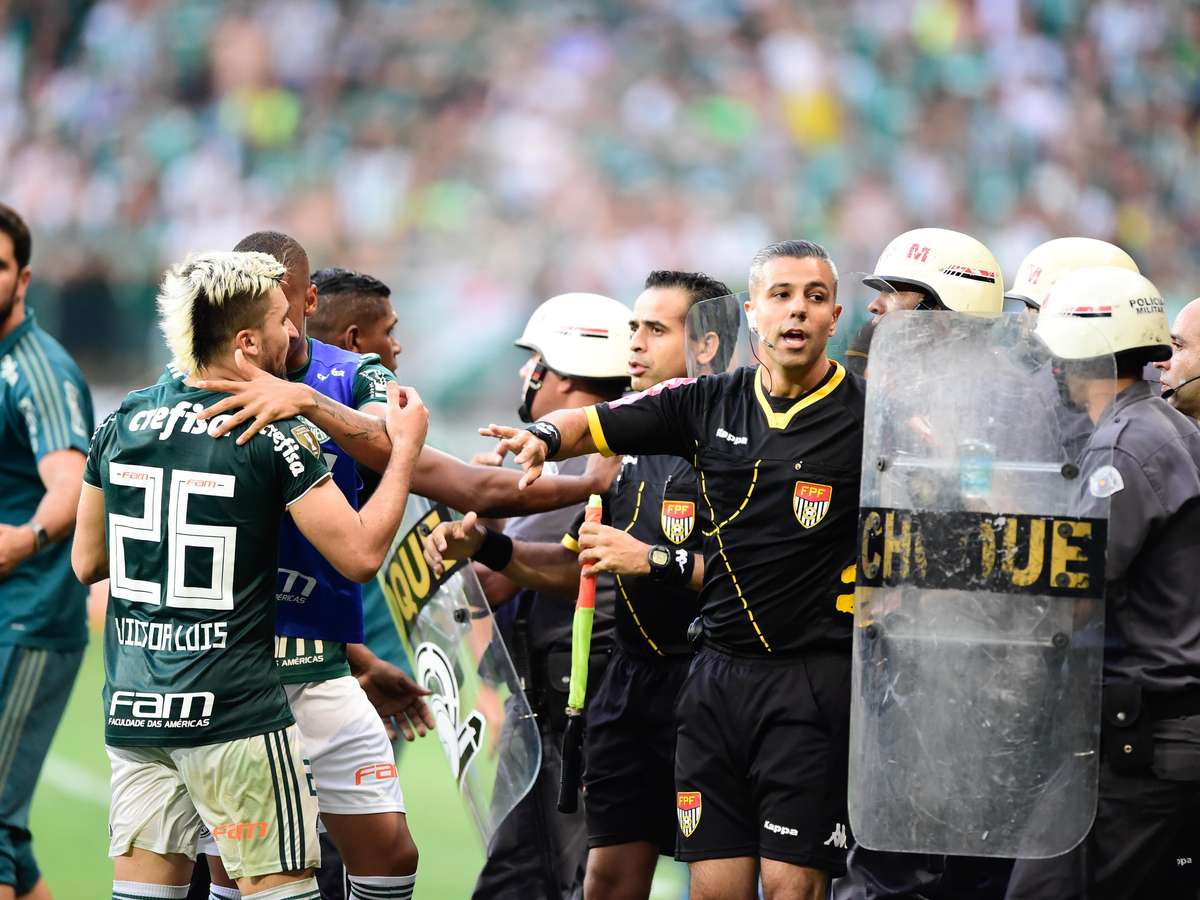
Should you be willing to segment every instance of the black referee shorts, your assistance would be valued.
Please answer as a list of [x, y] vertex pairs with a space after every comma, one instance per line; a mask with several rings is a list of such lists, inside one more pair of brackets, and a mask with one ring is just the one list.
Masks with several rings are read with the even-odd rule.
[[847, 775], [851, 669], [850, 653], [816, 652], [784, 659], [732, 657], [708, 646], [697, 655], [677, 705], [676, 775], [679, 860], [689, 861], [746, 856], [768, 858], [824, 871], [836, 877], [845, 874], [847, 851], [852, 842], [847, 813]]
[[650, 842], [664, 854], [675, 854], [675, 811], [674, 770], [675, 730], [674, 708], [680, 688], [686, 678], [692, 657], [641, 658], [617, 648], [608, 664], [607, 671], [587, 711], [585, 788], [588, 847], [601, 847], [633, 842]]

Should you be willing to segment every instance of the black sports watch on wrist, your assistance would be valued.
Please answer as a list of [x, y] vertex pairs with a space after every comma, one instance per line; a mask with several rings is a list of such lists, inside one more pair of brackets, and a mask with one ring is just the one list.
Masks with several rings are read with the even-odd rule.
[[650, 570], [649, 577], [653, 580], [664, 580], [671, 570], [673, 562], [673, 554], [669, 547], [662, 545], [652, 545], [647, 552], [647, 559]]
[[556, 455], [561, 447], [562, 440], [560, 430], [552, 423], [539, 420], [528, 426], [526, 430], [545, 443], [547, 447], [546, 458], [550, 459]]

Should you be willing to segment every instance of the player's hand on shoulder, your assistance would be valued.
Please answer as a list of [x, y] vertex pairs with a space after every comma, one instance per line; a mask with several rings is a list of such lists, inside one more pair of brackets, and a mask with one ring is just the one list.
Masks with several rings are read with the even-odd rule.
[[523, 490], [540, 477], [546, 458], [547, 444], [528, 430], [493, 424], [479, 428], [479, 434], [486, 437], [495, 437], [500, 439], [494, 453], [502, 457], [508, 453], [512, 453], [515, 461], [525, 472], [518, 486]]
[[625, 532], [596, 522], [586, 522], [580, 527], [579, 538], [580, 553], [579, 561], [586, 574], [611, 573], [626, 576], [645, 575], [649, 573], [648, 546]]
[[479, 525], [476, 513], [469, 511], [462, 520], [439, 523], [423, 540], [423, 555], [437, 577], [443, 573], [445, 566], [445, 560], [460, 560], [469, 558], [477, 552], [483, 541], [484, 529]]
[[415, 457], [424, 444], [428, 429], [429, 413], [415, 387], [399, 385], [391, 381], [387, 386], [387, 407], [385, 422], [388, 434], [394, 444], [400, 444]]
[[196, 381], [196, 386], [202, 389], [226, 393], [231, 395], [204, 409], [197, 418], [207, 420], [219, 415], [230, 414], [230, 418], [219, 425], [211, 434], [219, 438], [246, 422], [251, 423], [237, 440], [237, 444], [244, 444], [267, 425], [275, 421], [307, 414], [311, 410], [312, 392], [308, 386], [278, 378], [247, 361], [240, 349], [235, 351], [235, 363], [246, 380], [228, 380], [212, 379]]

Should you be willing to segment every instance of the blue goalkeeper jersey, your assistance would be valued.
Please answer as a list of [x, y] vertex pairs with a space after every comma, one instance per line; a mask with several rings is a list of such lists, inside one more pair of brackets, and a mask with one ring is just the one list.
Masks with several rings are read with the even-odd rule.
[[[32, 313], [27, 311], [25, 320], [0, 342], [0, 448], [0, 523], [17, 527], [31, 521], [45, 492], [37, 464], [50, 453], [70, 448], [86, 455], [93, 426], [93, 410], [89, 389], [77, 365], [60, 344], [38, 326]], [[70, 538], [54, 543], [16, 567], [9, 577], [0, 580], [0, 643], [55, 649], [77, 649], [86, 645], [86, 590], [74, 577], [70, 563]]]
[[[341, 575], [300, 533], [288, 516], [281, 529], [279, 551], [278, 609], [276, 631], [280, 636], [350, 643], [363, 643], [363, 615], [361, 586]], [[321, 393], [351, 408], [358, 408], [372, 402], [386, 402], [386, 383], [395, 377], [380, 365], [374, 355], [367, 357], [310, 339], [308, 367], [289, 375], [291, 380], [300, 380]], [[323, 455], [336, 483], [352, 506], [359, 508], [358, 498], [361, 485], [355, 460], [322, 431], [317, 435]]]

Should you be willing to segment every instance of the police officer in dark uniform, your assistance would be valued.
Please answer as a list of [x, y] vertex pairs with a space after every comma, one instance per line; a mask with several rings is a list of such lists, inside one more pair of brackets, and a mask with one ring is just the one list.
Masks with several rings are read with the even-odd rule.
[[[1137, 272], [1136, 264], [1123, 250], [1109, 243], [1087, 238], [1060, 238], [1040, 244], [1023, 259], [1009, 292], [1004, 292], [997, 261], [988, 248], [970, 236], [943, 229], [923, 228], [903, 233], [888, 244], [865, 285], [880, 292], [870, 305], [874, 325], [894, 309], [946, 310], [992, 316], [1018, 307], [1034, 320], [1050, 288], [1066, 273], [1090, 266], [1111, 265]], [[1004, 896], [1012, 862], [1005, 859], [876, 852], [858, 846], [851, 853], [849, 877], [835, 887], [835, 900], [900, 900], [905, 897], [926, 900], [987, 900]], [[1059, 433], [1070, 459], [1075, 459], [1093, 429], [1084, 411], [1062, 405], [1053, 373], [1056, 363], [1048, 359], [1044, 344], [1030, 336], [1029, 369], [1051, 396], [1047, 405], [1059, 415]], [[963, 278], [964, 266], [975, 278]], [[866, 349], [861, 364], [866, 367]]]
[[[1025, 315], [1032, 329], [1042, 304], [1059, 278], [1070, 272], [1092, 267], [1111, 266], [1139, 272], [1136, 262], [1121, 247], [1097, 239], [1081, 237], [1065, 237], [1049, 240], [1037, 246], [1022, 260], [1012, 284], [1005, 294], [1005, 309]], [[1031, 336], [1029, 342], [1029, 362], [1056, 416], [1066, 458], [1076, 460], [1093, 429], [1093, 423], [1082, 410], [1058, 401], [1059, 382], [1054, 373], [1057, 362], [1046, 359], [1045, 345]]]
[[[620, 473], [605, 498], [602, 524], [585, 524], [581, 515], [558, 545], [513, 542], [504, 576], [524, 587], [567, 594], [578, 586], [580, 562], [615, 578], [615, 649], [604, 676], [587, 708], [585, 787], [589, 853], [584, 891], [589, 900], [648, 896], [659, 855], [675, 853], [674, 726], [673, 707], [693, 654], [686, 631], [699, 612], [697, 591], [703, 572], [702, 535], [708, 526], [692, 464], [680, 457], [643, 454], [623, 457]], [[632, 388], [640, 391], [665, 380], [686, 375], [685, 328], [688, 310], [696, 303], [730, 294], [726, 285], [700, 273], [655, 270], [647, 278], [630, 322], [629, 369]], [[441, 524], [426, 540], [426, 556], [436, 568], [444, 557], [473, 556], [485, 540], [503, 541], [504, 537], [487, 534], [471, 518]], [[713, 371], [724, 371], [733, 347], [710, 341], [700, 362]]]
[[713, 523], [704, 543], [706, 563], [701, 597], [703, 641], [677, 702], [676, 778], [680, 857], [691, 864], [691, 898], [754, 898], [760, 876], [766, 898], [824, 898], [830, 874], [842, 874], [850, 841], [846, 805], [852, 595], [863, 428], [864, 383], [825, 355], [838, 318], [836, 270], [823, 247], [806, 241], [784, 241], [762, 249], [752, 263], [747, 311], [762, 366], [698, 378], [672, 380], [609, 404], [555, 413], [524, 431], [493, 425], [481, 431], [501, 438], [501, 448], [514, 451], [529, 480], [537, 479], [545, 460], [590, 452], [690, 456], [699, 482], [699, 497]]
[[[496, 615], [542, 732], [542, 763], [535, 785], [497, 827], [473, 894], [481, 900], [550, 900], [581, 897], [587, 850], [584, 816], [562, 816], [556, 810], [571, 650], [574, 591], [524, 590], [499, 574], [506, 566], [491, 543], [476, 559], [492, 571], [479, 571], [482, 586], [492, 606], [505, 605]], [[533, 313], [516, 344], [532, 353], [522, 372], [526, 376], [521, 414], [529, 420], [547, 411], [593, 403], [623, 394], [626, 383], [626, 338], [630, 309], [617, 301], [600, 295], [573, 293], [549, 298]], [[528, 542], [558, 541], [580, 510], [578, 505], [510, 520], [506, 530], [509, 540]], [[592, 681], [598, 682], [612, 645], [613, 585], [598, 583], [594, 629]], [[582, 475], [585, 462], [573, 459], [562, 465], [563, 475]]]
[[[1091, 832], [1075, 850], [1050, 860], [1018, 860], [1008, 889], [1009, 900], [1039, 900], [1168, 898], [1169, 858], [1183, 829], [1194, 828], [1200, 793], [1200, 596], [1195, 574], [1200, 554], [1200, 434], [1195, 423], [1152, 394], [1152, 386], [1141, 378], [1145, 363], [1168, 358], [1172, 347], [1162, 297], [1146, 278], [1127, 269], [1104, 267], [1080, 270], [1062, 277], [1051, 290], [1038, 318], [1037, 333], [1060, 364], [1067, 391], [1097, 425], [1082, 455], [1080, 515], [1100, 501], [1109, 501], [1103, 718], [1098, 810]], [[1116, 379], [1088, 362], [1112, 351], [1117, 355]]]

